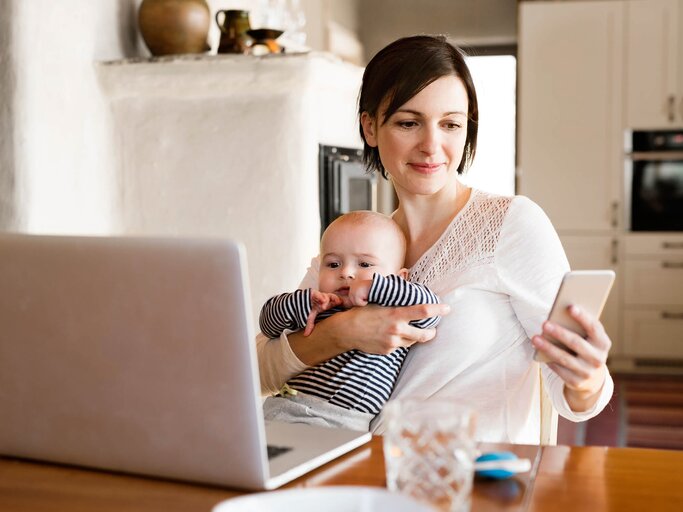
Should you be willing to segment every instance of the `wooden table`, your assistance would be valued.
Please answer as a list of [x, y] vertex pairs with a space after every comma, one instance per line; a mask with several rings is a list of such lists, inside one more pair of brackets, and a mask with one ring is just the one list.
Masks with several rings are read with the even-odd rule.
[[[495, 444], [483, 444], [481, 450], [510, 450], [533, 461], [531, 472], [503, 481], [475, 481], [471, 511], [603, 511], [683, 511], [683, 452], [641, 449], [590, 447], [547, 447]], [[46, 464], [34, 463], [0, 456], [0, 512], [47, 511], [161, 512], [208, 511], [219, 501], [239, 495], [239, 491]], [[286, 488], [332, 485], [352, 485], [385, 486], [384, 467], [381, 438], [375, 437], [370, 443], [292, 482]]]

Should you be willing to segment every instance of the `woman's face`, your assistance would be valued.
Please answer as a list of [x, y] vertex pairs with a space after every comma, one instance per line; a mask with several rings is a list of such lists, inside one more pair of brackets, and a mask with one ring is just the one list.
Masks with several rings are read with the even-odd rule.
[[383, 166], [391, 177], [399, 197], [403, 194], [431, 195], [447, 188], [456, 186], [457, 170], [462, 160], [467, 132], [468, 96], [462, 81], [457, 76], [445, 76], [434, 81], [403, 105], [383, 123], [364, 114], [361, 119], [368, 144], [378, 149]]

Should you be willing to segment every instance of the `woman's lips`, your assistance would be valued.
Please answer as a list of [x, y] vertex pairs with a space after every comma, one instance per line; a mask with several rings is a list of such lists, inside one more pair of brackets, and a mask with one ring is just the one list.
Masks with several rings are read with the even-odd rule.
[[442, 163], [413, 163], [415, 162], [407, 164], [416, 171], [423, 174], [432, 174], [437, 172], [444, 164]]

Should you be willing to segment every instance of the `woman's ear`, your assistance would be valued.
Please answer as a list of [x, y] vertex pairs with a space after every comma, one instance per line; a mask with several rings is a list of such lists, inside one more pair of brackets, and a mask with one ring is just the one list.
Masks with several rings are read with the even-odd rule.
[[373, 147], [377, 147], [376, 126], [376, 120], [366, 112], [363, 112], [360, 119], [364, 134], [365, 140], [369, 146]]

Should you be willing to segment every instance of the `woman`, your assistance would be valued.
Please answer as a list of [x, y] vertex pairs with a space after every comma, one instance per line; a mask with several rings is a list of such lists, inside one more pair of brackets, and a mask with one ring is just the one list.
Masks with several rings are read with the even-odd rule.
[[[540, 432], [540, 393], [539, 364], [533, 361], [534, 348], [546, 355], [551, 362], [541, 367], [542, 378], [553, 404], [561, 415], [573, 421], [585, 420], [599, 413], [611, 397], [613, 384], [605, 363], [611, 343], [600, 322], [575, 308], [570, 314], [588, 331], [586, 339], [545, 321], [562, 277], [569, 267], [557, 235], [545, 213], [528, 198], [496, 196], [469, 188], [457, 180], [475, 156], [478, 118], [476, 91], [462, 54], [442, 37], [416, 36], [397, 40], [376, 54], [365, 70], [359, 102], [360, 127], [367, 167], [392, 180], [400, 203], [393, 217], [405, 234], [408, 243], [406, 261], [411, 280], [429, 286], [444, 304], [394, 308], [368, 307], [351, 309], [319, 323], [308, 338], [294, 332], [275, 340], [257, 339], [263, 392], [275, 392], [290, 377], [310, 366], [353, 348], [372, 353], [388, 353], [399, 346], [412, 346], [391, 398], [409, 396], [444, 397], [471, 404], [478, 410], [478, 440], [538, 444]], [[437, 333], [408, 326], [408, 320], [445, 314]], [[315, 258], [301, 286], [310, 287], [316, 282], [320, 262]], [[576, 355], [564, 351], [545, 341], [540, 332], [564, 342]], [[371, 425], [376, 434], [384, 430], [381, 414]]]

